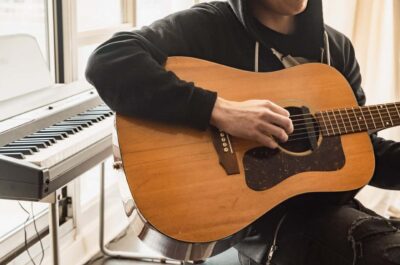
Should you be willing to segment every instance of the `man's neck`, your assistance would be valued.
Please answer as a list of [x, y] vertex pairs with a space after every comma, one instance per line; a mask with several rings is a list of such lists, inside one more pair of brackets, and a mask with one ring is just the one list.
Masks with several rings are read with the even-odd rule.
[[259, 4], [255, 1], [250, 1], [252, 2], [251, 6], [252, 12], [255, 17], [260, 23], [269, 28], [275, 31], [279, 32], [283, 34], [292, 34], [295, 30], [295, 16], [289, 16], [276, 13], [270, 10]]

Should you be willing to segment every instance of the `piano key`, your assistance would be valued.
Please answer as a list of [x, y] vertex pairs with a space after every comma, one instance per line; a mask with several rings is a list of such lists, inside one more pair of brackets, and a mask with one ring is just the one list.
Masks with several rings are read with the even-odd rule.
[[109, 107], [105, 105], [100, 105], [91, 109], [92, 110], [98, 110], [111, 111]]
[[82, 127], [86, 127], [86, 128], [92, 125], [93, 123], [90, 121], [69, 121], [67, 122], [61, 122], [54, 125], [52, 126], [59, 126], [72, 125], [70, 126], [76, 125], [80, 125]]
[[72, 117], [66, 120], [67, 121], [84, 121], [99, 122], [101, 119], [93, 117], [86, 117], [82, 116], [84, 117]]
[[27, 145], [25, 146], [5, 146], [0, 148], [0, 150], [13, 150], [24, 149], [28, 149], [32, 151], [33, 152], [37, 152], [40, 150], [35, 146], [31, 146]]
[[75, 117], [81, 118], [79, 117], [85, 117], [89, 118], [92, 117], [97, 119], [98, 120], [103, 120], [107, 117], [109, 117], [104, 114], [92, 113], [81, 113], [83, 114], [79, 114]]
[[9, 150], [5, 149], [5, 150], [0, 149], [0, 154], [9, 153], [20, 153], [26, 155], [31, 155], [34, 153], [29, 149], [19, 149]]
[[80, 115], [78, 116], [91, 115], [103, 115], [107, 117], [111, 116], [114, 113], [110, 111], [104, 111], [90, 110], [88, 111], [77, 115]]
[[62, 128], [68, 129], [72, 129], [76, 132], [78, 132], [82, 130], [84, 128], [80, 125], [69, 125], [71, 126], [66, 125], [62, 125], [54, 126], [54, 125], [45, 129], [59, 129], [57, 128], [64, 129]]
[[46, 148], [48, 145], [46, 143], [42, 142], [13, 142], [6, 145], [6, 147], [8, 146], [12, 147], [13, 146], [19, 146], [23, 147], [28, 146], [33, 146], [39, 148]]
[[44, 142], [48, 143], [49, 146], [55, 143], [56, 143], [56, 139], [55, 138], [45, 137], [41, 138], [37, 138], [31, 137], [33, 138], [28, 138], [28, 135], [27, 137], [20, 139], [17, 141], [16, 142], [22, 141], [29, 142], [31, 141]]
[[46, 138], [44, 137], [52, 138], [56, 140], [61, 140], [67, 138], [63, 135], [65, 134], [57, 134], [53, 133], [55, 134], [47, 133], [36, 133], [29, 135], [24, 138]]
[[73, 128], [62, 128], [64, 127], [57, 128], [53, 128], [49, 127], [51, 128], [46, 128], [39, 131], [39, 133], [57, 133], [57, 132], [61, 133], [74, 134], [78, 132], [79, 131]]
[[39, 131], [30, 135], [50, 136], [53, 137], [57, 136], [58, 138], [55, 139], [63, 139], [68, 137], [68, 134], [65, 132], [43, 132]]
[[21, 153], [13, 153], [9, 152], [11, 153], [4, 153], [0, 154], [3, 155], [19, 159], [25, 159], [25, 156]]
[[85, 112], [82, 113], [99, 113], [106, 114], [104, 113], [113, 114], [113, 111], [109, 109], [105, 110], [93, 108], [94, 109], [90, 109]]
[[71, 129], [71, 128], [76, 130], [77, 131], [84, 129], [79, 125], [73, 124], [75, 125], [64, 125], [58, 124], [58, 126], [54, 126], [57, 124], [55, 124], [51, 126], [44, 129], [60, 129], [62, 128]]

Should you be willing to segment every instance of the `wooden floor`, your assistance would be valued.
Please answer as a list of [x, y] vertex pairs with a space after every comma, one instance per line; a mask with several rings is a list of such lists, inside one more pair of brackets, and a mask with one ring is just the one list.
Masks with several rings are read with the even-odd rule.
[[[143, 249], [143, 245], [132, 232], [129, 232], [125, 235], [118, 239], [114, 240], [108, 246], [109, 249], [119, 251], [134, 251], [139, 249]], [[138, 261], [117, 259], [108, 258], [103, 256], [100, 253], [95, 256], [87, 263], [84, 265], [158, 265], [161, 263], [146, 262], [142, 262]], [[241, 265], [239, 264], [237, 251], [232, 248], [227, 251], [221, 254], [211, 258], [206, 261], [203, 265]]]

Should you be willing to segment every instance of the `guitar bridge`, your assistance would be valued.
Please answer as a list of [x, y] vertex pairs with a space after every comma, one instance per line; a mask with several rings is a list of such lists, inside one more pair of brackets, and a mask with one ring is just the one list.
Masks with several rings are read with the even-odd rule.
[[236, 154], [233, 148], [231, 140], [229, 134], [222, 131], [213, 126], [210, 126], [211, 137], [219, 159], [219, 162], [224, 169], [228, 175], [239, 174], [240, 172]]

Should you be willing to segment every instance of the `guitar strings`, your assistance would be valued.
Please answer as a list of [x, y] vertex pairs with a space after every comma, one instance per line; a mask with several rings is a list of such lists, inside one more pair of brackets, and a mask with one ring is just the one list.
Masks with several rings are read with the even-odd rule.
[[[381, 114], [388, 115], [386, 114], [393, 115], [393, 114], [396, 115], [396, 114], [400, 116], [400, 112], [398, 108], [395, 106], [390, 107], [390, 105], [385, 112], [386, 113], [382, 113], [379, 111], [383, 109], [378, 109], [378, 107], [375, 108], [377, 109], [372, 109], [368, 108], [368, 112], [376, 112], [373, 114], [383, 115]], [[349, 116], [348, 111], [349, 110], [353, 111], [354, 115], [356, 110], [356, 109], [352, 108], [352, 109], [345, 108], [343, 109], [338, 109], [326, 110], [318, 112], [316, 113], [320, 113], [322, 116], [325, 112], [328, 116], [331, 114], [337, 115], [335, 113], [335, 111], [341, 114], [341, 111], [346, 111], [346, 115]], [[301, 114], [291, 115], [291, 117], [302, 117], [306, 115], [310, 115], [312, 113], [305, 113]], [[365, 114], [362, 112], [362, 108], [367, 108], [365, 107], [361, 107], [357, 110], [360, 110], [362, 115]], [[389, 108], [394, 108], [392, 107], [396, 108], [389, 111]]]
[[[379, 121], [375, 122], [378, 117], [371, 116], [371, 118], [364, 118], [361, 120], [355, 118], [351, 118], [345, 119], [342, 117], [338, 120], [343, 122], [338, 122], [336, 118], [327, 117], [326, 121], [324, 117], [321, 117], [327, 128], [328, 127], [333, 127], [333, 125], [339, 129], [345, 128], [345, 130], [348, 128], [358, 127], [362, 127], [366, 126], [368, 130], [372, 122], [376, 128], [375, 124], [378, 123], [378, 125], [382, 124], [384, 128], [386, 123], [382, 120], [385, 119], [390, 118], [390, 122], [391, 122], [393, 126], [395, 122], [396, 123], [400, 121], [400, 117], [395, 119], [391, 117], [387, 115], [380, 115], [381, 119], [380, 123]], [[320, 122], [316, 121], [315, 117], [311, 114], [303, 114], [309, 118], [299, 119], [291, 119], [293, 123], [299, 126], [304, 126], [312, 124], [315, 125], [320, 125]], [[302, 123], [295, 123], [303, 121], [306, 121]], [[341, 127], [342, 124], [345, 127]], [[331, 124], [331, 126], [328, 125]]]
[[[314, 121], [314, 116], [313, 118], [312, 114], [308, 113], [309, 114], [293, 115], [294, 116], [311, 116], [311, 118], [299, 119], [293, 120], [293, 122], [307, 120], [313, 120], [312, 122], [308, 122], [297, 124], [294, 123], [294, 126], [297, 127], [303, 126], [311, 124], [319, 126], [322, 129], [320, 130], [323, 134], [325, 133], [329, 135], [327, 136], [331, 136], [338, 135], [335, 131], [335, 129], [332, 123], [331, 125], [332, 129], [332, 133], [330, 133], [330, 130], [328, 125], [324, 128], [320, 126], [320, 124], [316, 121]], [[339, 133], [340, 136], [340, 134], [345, 134], [347, 133], [347, 129], [349, 129], [349, 131], [354, 132], [363, 131], [362, 127], [358, 121], [357, 119], [353, 120], [349, 118], [349, 122], [352, 127], [351, 129], [346, 127], [348, 126], [344, 123], [346, 122], [343, 123], [344, 127], [342, 127], [340, 123], [335, 123], [336, 127], [336, 129]], [[300, 138], [296, 136], [303, 136], [308, 135], [308, 132], [301, 132], [309, 130], [306, 128], [300, 128], [298, 129], [293, 130], [298, 132], [297, 133], [289, 135], [289, 140], [285, 142], [288, 142], [295, 141], [303, 139], [308, 139], [308, 137], [304, 137]], [[371, 114], [371, 118], [370, 120], [366, 119], [362, 120], [367, 122], [373, 120], [374, 118]], [[352, 126], [351, 122], [355, 122], [353, 121], [357, 121], [357, 125]], [[382, 123], [383, 127], [381, 128], [386, 128], [385, 124], [382, 119]], [[359, 130], [354, 130], [354, 127], [357, 127], [358, 124]], [[369, 128], [368, 124], [366, 123], [365, 125], [367, 130]], [[387, 113], [385, 118], [389, 117]], [[380, 115], [381, 119], [384, 115]], [[393, 121], [391, 118], [392, 124], [393, 126]], [[314, 134], [316, 130], [314, 128]], [[344, 129], [344, 133], [342, 131], [342, 129]], [[330, 124], [331, 120], [329, 120]]]
[[[294, 127], [303, 127], [297, 129], [297, 133], [289, 135], [289, 139], [285, 143], [306, 139], [310, 137], [302, 137], [310, 134], [308, 132], [302, 133], [299, 132], [309, 129], [305, 128], [305, 126], [310, 125], [317, 126], [321, 128], [319, 131], [328, 135], [329, 136], [335, 136], [348, 133], [347, 132], [347, 128], [351, 132], [363, 132], [360, 122], [365, 122], [366, 129], [368, 130], [370, 126], [369, 122], [373, 122], [375, 129], [386, 128], [383, 118], [390, 118], [391, 124], [393, 126], [395, 122], [400, 122], [400, 114], [399, 109], [396, 104], [400, 104], [400, 103], [395, 103], [391, 105], [393, 106], [381, 105], [386, 107], [386, 112], [381, 106], [380, 110], [378, 105], [374, 106], [376, 108], [372, 109], [369, 107], [361, 107], [357, 109], [347, 109], [349, 108], [327, 110], [315, 113], [316, 114], [320, 114], [325, 124], [325, 128], [317, 121], [311, 113], [291, 115], [288, 118], [299, 117], [296, 119], [292, 119]], [[360, 110], [363, 117], [363, 120], [358, 120], [354, 115], [352, 120], [347, 110], [351, 110], [357, 116], [356, 110]], [[347, 113], [343, 115], [348, 117], [348, 122], [351, 128], [349, 128], [342, 116], [340, 111], [344, 111], [343, 110]], [[343, 124], [337, 122], [335, 111], [341, 115], [340, 119], [343, 121]], [[382, 127], [377, 127], [375, 121], [376, 118], [380, 118]], [[362, 108], [368, 108], [369, 115], [364, 115]], [[399, 115], [398, 120], [392, 119], [391, 115], [395, 115]], [[360, 131], [354, 130], [354, 127], [359, 127]], [[325, 121], [324, 113], [326, 114], [328, 121]], [[340, 133], [337, 134], [333, 125], [335, 125], [336, 129]], [[329, 124], [332, 129], [332, 133], [330, 133]], [[317, 134], [317, 131], [313, 128], [314, 133]], [[330, 113], [334, 115], [334, 117], [330, 117]], [[306, 120], [311, 120], [311, 122], [306, 122]], [[370, 118], [366, 118], [365, 116], [370, 116]], [[304, 122], [295, 124], [295, 122], [300, 122]], [[384, 113], [380, 113], [383, 109]], [[334, 122], [331, 118], [335, 119]], [[342, 131], [344, 128], [344, 133]], [[340, 126], [344, 125], [344, 127]]]
[[[373, 119], [365, 119], [361, 120], [351, 119], [347, 120], [343, 119], [339, 123], [336, 119], [334, 120], [329, 120], [327, 121], [323, 120], [325, 127], [329, 131], [331, 126], [332, 130], [339, 129], [339, 130], [344, 129], [345, 131], [349, 130], [349, 131], [353, 130], [358, 127], [360, 129], [364, 128], [368, 130], [372, 127], [372, 129], [382, 128], [386, 128], [389, 121], [385, 122], [382, 119], [381, 122], [377, 122]], [[310, 118], [306, 118], [302, 120], [298, 119], [299, 120], [292, 120], [293, 124], [299, 126], [297, 127], [311, 125], [323, 127], [320, 120], [319, 123], [315, 118], [311, 116]], [[398, 119], [390, 119], [390, 126], [393, 126], [400, 122], [400, 118]], [[299, 123], [302, 121], [306, 121], [307, 122]], [[381, 118], [387, 118], [386, 116]]]
[[[361, 127], [363, 120], [366, 124], [368, 130], [368, 126], [369, 127], [367, 123], [373, 121], [375, 128], [375, 119], [378, 118], [374, 112], [374, 115], [370, 115], [371, 117], [372, 118], [367, 118], [363, 115], [364, 119], [360, 120], [355, 117], [354, 116], [352, 120], [348, 114], [348, 118], [347, 120], [352, 130], [353, 130], [353, 126], [361, 128]], [[289, 117], [297, 117], [301, 116], [304, 117], [308, 116], [310, 118], [296, 119], [292, 119], [293, 122], [311, 120], [311, 122], [306, 122], [298, 124], [296, 125], [300, 126], [303, 125], [303, 126], [311, 124], [315, 124], [319, 125], [319, 123], [315, 121], [314, 116], [310, 113], [306, 113], [308, 114], [293, 115]], [[342, 125], [338, 122], [337, 121], [336, 116], [332, 118], [334, 118], [335, 119], [332, 124], [332, 120], [330, 116], [327, 117], [328, 121], [325, 121], [325, 116], [324, 118], [323, 113], [320, 112], [316, 114], [321, 114], [321, 116], [325, 124], [326, 123], [330, 123], [333, 130], [334, 132], [333, 125], [340, 125], [336, 128], [339, 129], [344, 128], [339, 126]], [[386, 118], [390, 118], [390, 120], [393, 126], [393, 121], [398, 121], [387, 114], [390, 114], [388, 113], [382, 113], [381, 115], [378, 111], [378, 114], [381, 119], [382, 124], [384, 129], [386, 127], [383, 118], [388, 119]], [[341, 116], [342, 124], [343, 124], [346, 131], [348, 126], [345, 119]], [[328, 124], [326, 124], [326, 127], [329, 127]], [[326, 129], [329, 130], [329, 128]]]
[[[394, 113], [400, 115], [400, 106], [397, 106], [397, 104], [400, 104], [400, 102], [396, 103], [389, 103], [393, 106], [385, 105], [380, 105], [368, 106], [364, 106], [348, 108], [335, 109], [327, 110], [319, 112], [317, 113], [320, 113], [332, 111], [352, 111], [359, 110], [368, 109], [369, 112], [374, 111], [379, 111], [384, 109], [381, 107], [379, 110], [378, 106], [385, 106], [387, 110], [389, 108], [394, 108], [396, 109], [392, 110]], [[296, 115], [292, 115], [293, 117], [306, 115], [308, 114], [298, 114]], [[375, 109], [370, 109], [373, 108]]]
[[[370, 116], [375, 115], [396, 115], [400, 116], [400, 112], [397, 108], [395, 109], [389, 110], [389, 108], [394, 108], [390, 106], [387, 110], [382, 113], [381, 112], [382, 109], [369, 109], [368, 111]], [[326, 114], [328, 118], [329, 118], [332, 113], [335, 117], [337, 114], [341, 115], [343, 110], [345, 110], [346, 114], [343, 113], [344, 116], [346, 116], [350, 117], [348, 110], [349, 109], [334, 109], [330, 110], [327, 110], [318, 112], [315, 114], [319, 114], [323, 115]], [[309, 115], [311, 115], [311, 113], [304, 113], [306, 114], [302, 114], [290, 115], [290, 117], [303, 117]], [[356, 110], [357, 109], [352, 109], [352, 113], [350, 113], [352, 116], [353, 114], [357, 115]], [[366, 116], [364, 115], [368, 116], [368, 114], [364, 114], [361, 110], [361, 108], [357, 110], [361, 111], [361, 115]]]

